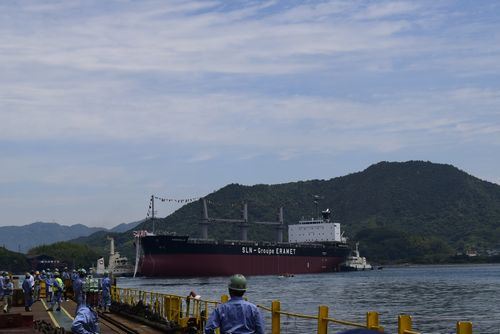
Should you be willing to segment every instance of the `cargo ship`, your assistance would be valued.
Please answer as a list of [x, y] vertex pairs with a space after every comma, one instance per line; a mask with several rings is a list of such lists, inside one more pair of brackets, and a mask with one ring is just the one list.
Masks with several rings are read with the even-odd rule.
[[[296, 224], [288, 224], [289, 242], [283, 242], [283, 209], [280, 208], [278, 222], [255, 222], [251, 224], [263, 224], [274, 225], [278, 233], [276, 242], [247, 241], [247, 230], [250, 225], [248, 221], [247, 206], [243, 208], [243, 219], [214, 219], [208, 217], [206, 200], [202, 199], [203, 211], [203, 216], [200, 222], [202, 238], [191, 238], [186, 235], [164, 234], [157, 234], [140, 231], [133, 233], [136, 237], [137, 254], [142, 253], [136, 267], [142, 276], [153, 277], [185, 277], [208, 276], [226, 276], [236, 273], [241, 273], [245, 275], [283, 275], [330, 272], [340, 271], [340, 265], [351, 251], [340, 229], [340, 224], [332, 221], [330, 209], [323, 211], [321, 217], [301, 220]], [[208, 225], [213, 222], [221, 222], [238, 223], [241, 230], [241, 240], [216, 240], [208, 238]]]

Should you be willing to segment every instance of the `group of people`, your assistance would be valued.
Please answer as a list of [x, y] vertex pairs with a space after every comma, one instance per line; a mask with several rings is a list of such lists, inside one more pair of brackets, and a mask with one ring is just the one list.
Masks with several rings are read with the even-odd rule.
[[[228, 288], [230, 298], [228, 302], [221, 304], [210, 314], [204, 330], [205, 334], [215, 334], [217, 327], [221, 334], [231, 333], [236, 334], [264, 334], [265, 330], [263, 318], [257, 306], [245, 300], [243, 296], [247, 290], [247, 280], [243, 275], [237, 274], [230, 277]], [[73, 332], [78, 334], [99, 333], [98, 317], [93, 305], [93, 287], [92, 282], [84, 269], [80, 269], [71, 276], [74, 298], [77, 304], [75, 317], [71, 328]], [[5, 303], [4, 312], [8, 312], [12, 298], [13, 285], [8, 275], [4, 272], [0, 277], [0, 302]], [[104, 276], [101, 285], [102, 292], [101, 305], [105, 311], [109, 310], [111, 281], [108, 275]], [[59, 307], [55, 310], [60, 310], [60, 301], [65, 288], [52, 290], [50, 312], [57, 301]], [[31, 275], [27, 273], [22, 287], [26, 297], [27, 291], [36, 291], [35, 284], [31, 285]], [[54, 282], [51, 287], [60, 286], [61, 280], [54, 272]], [[199, 300], [200, 296], [191, 291], [187, 299]], [[348, 331], [353, 334], [371, 333], [373, 332], [365, 330]]]
[[[71, 291], [76, 304], [75, 317], [72, 326], [73, 333], [98, 333], [98, 327], [97, 314], [94, 308], [99, 307], [108, 312], [111, 305], [111, 279], [107, 271], [101, 281], [94, 278], [84, 269], [73, 270], [72, 273], [65, 268], [61, 272], [57, 269], [53, 270], [32, 271], [26, 273], [21, 287], [24, 293], [25, 311], [31, 311], [32, 304], [41, 298], [41, 289], [45, 284], [45, 295], [48, 306], [47, 311], [60, 311], [62, 301], [67, 300]], [[11, 309], [14, 290], [14, 286], [11, 275], [6, 272], [0, 272], [0, 307], [4, 313], [8, 313]]]
[[[73, 286], [74, 298], [77, 304], [75, 317], [72, 324], [72, 332], [79, 334], [99, 333], [98, 317], [95, 308], [100, 307], [104, 312], [108, 312], [111, 305], [111, 279], [109, 273], [105, 271], [103, 279], [99, 282], [90, 275], [87, 275], [85, 269], [80, 269], [75, 277], [73, 281]], [[100, 297], [99, 295], [99, 291], [101, 291]]]
[[25, 311], [31, 311], [31, 307], [33, 303], [40, 300], [42, 281], [45, 285], [45, 292], [46, 300], [49, 305], [48, 311], [53, 311], [56, 304], [57, 304], [56, 310], [60, 312], [61, 302], [64, 300], [68, 300], [67, 293], [67, 288], [64, 282], [70, 279], [70, 274], [66, 267], [61, 273], [57, 268], [53, 272], [48, 269], [41, 272], [37, 271], [26, 272], [22, 285], [22, 289], [24, 294], [25, 306]]

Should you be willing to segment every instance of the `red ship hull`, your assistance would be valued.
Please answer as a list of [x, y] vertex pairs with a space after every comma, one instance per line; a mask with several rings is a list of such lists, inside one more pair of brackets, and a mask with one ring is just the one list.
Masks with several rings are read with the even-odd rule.
[[270, 275], [315, 273], [339, 271], [339, 266], [343, 259], [336, 257], [322, 257], [318, 258], [302, 257], [277, 257], [247, 256], [212, 254], [197, 254], [195, 255], [189, 254], [183, 255], [161, 255], [147, 256], [143, 258], [141, 268], [141, 273], [146, 276], [225, 276], [240, 273], [246, 275]]
[[141, 239], [141, 244], [144, 254], [141, 260], [141, 274], [145, 276], [157, 276], [161, 277], [176, 276], [225, 276], [237, 273], [248, 275], [276, 275], [333, 272], [340, 271], [340, 264], [349, 252], [347, 245], [343, 244], [315, 244], [311, 245], [282, 243], [235, 242], [202, 241], [188, 240], [188, 237], [163, 236], [148, 236]]

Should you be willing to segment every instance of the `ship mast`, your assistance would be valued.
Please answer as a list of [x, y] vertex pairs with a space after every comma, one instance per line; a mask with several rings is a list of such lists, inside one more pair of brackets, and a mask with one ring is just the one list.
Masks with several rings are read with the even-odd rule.
[[283, 214], [283, 207], [280, 207], [279, 209], [277, 221], [273, 222], [254, 222], [255, 224], [270, 225], [274, 225], [276, 229], [277, 233], [276, 235], [277, 239], [277, 242], [283, 242], [284, 221]]
[[[218, 222], [235, 223], [239, 223], [240, 230], [241, 236], [241, 240], [246, 241], [248, 240], [248, 229], [249, 225], [248, 216], [248, 204], [246, 203], [243, 204], [242, 219], [231, 219], [209, 218], [208, 213], [207, 202], [205, 198], [202, 198], [202, 217], [199, 224], [201, 229], [201, 239], [208, 239], [208, 227], [210, 223]], [[276, 237], [278, 242], [283, 242], [284, 219], [283, 216], [283, 207], [280, 207], [277, 221], [271, 222], [254, 222], [254, 224], [272, 225], [276, 226], [277, 233]]]
[[154, 195], [151, 195], [151, 199], [152, 215], [151, 219], [152, 221], [152, 232], [154, 235], [155, 231], [155, 218], [154, 214], [155, 216], [154, 203]]
[[248, 226], [249, 228], [248, 219], [248, 207], [247, 202], [243, 204], [243, 219], [231, 219], [211, 218], [210, 219], [208, 215], [207, 202], [205, 198], [201, 198], [203, 211], [202, 216], [199, 224], [201, 228], [201, 235], [202, 239], [208, 239], [208, 225], [211, 223], [218, 222], [235, 223], [239, 223], [241, 234], [241, 240], [246, 241], [248, 240]]

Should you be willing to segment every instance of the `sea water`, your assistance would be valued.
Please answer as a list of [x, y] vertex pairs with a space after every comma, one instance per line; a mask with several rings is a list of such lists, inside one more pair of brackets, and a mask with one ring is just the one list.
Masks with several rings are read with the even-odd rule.
[[[280, 300], [282, 311], [312, 315], [317, 315], [319, 305], [329, 306], [329, 317], [359, 323], [366, 323], [366, 311], [378, 311], [380, 324], [384, 326], [387, 333], [397, 333], [398, 314], [407, 314], [412, 316], [413, 330], [423, 333], [456, 333], [456, 321], [472, 321], [474, 333], [500, 333], [500, 265], [494, 265], [445, 265], [388, 267], [378, 270], [355, 272], [297, 275], [290, 277], [268, 276], [256, 276], [248, 277], [248, 286], [247, 299], [253, 303], [270, 307], [273, 300]], [[196, 278], [118, 278], [118, 286], [124, 288], [138, 288], [142, 290], [185, 296], [192, 290], [201, 295], [203, 299], [220, 300], [220, 296], [227, 293], [227, 277], [200, 277]], [[317, 326], [315, 320], [299, 319], [281, 315], [281, 333], [315, 333]], [[329, 324], [328, 333], [336, 333], [349, 327]], [[269, 312], [262, 310], [269, 333], [271, 325]]]

